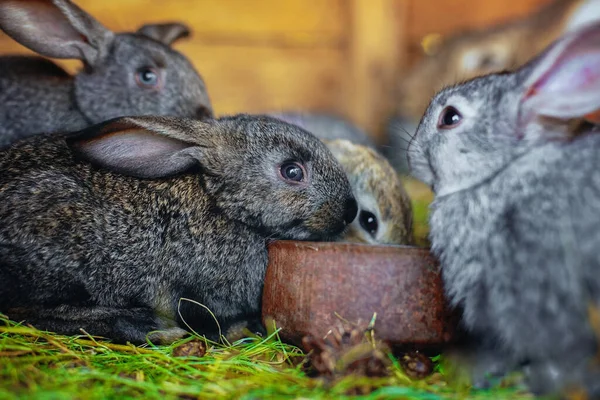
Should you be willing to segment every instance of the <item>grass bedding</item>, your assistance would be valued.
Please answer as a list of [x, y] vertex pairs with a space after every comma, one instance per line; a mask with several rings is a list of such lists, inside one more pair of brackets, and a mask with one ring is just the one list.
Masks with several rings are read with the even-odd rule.
[[[473, 390], [462, 380], [447, 372], [437, 356], [433, 374], [422, 380], [412, 380], [406, 375], [397, 359], [390, 354], [389, 376], [381, 378], [348, 375], [329, 382], [313, 375], [304, 353], [299, 348], [280, 342], [276, 328], [265, 337], [249, 337], [233, 343], [212, 343], [196, 337], [187, 338], [168, 346], [158, 346], [148, 343], [143, 346], [118, 345], [83, 334], [79, 336], [63, 336], [41, 331], [9, 320], [0, 313], [0, 399], [94, 399], [119, 398], [169, 399], [174, 398], [197, 399], [211, 399], [308, 398], [312, 399], [355, 398], [375, 399], [394, 398], [427, 399], [512, 399], [531, 398], [520, 385], [508, 380], [488, 390]], [[406, 181], [406, 186], [413, 199], [415, 215], [415, 231], [419, 244], [425, 244], [427, 207], [432, 195], [418, 183]], [[366, 393], [359, 396], [354, 393]]]
[[[400, 398], [423, 399], [514, 399], [531, 397], [517, 386], [499, 386], [491, 390], [479, 391], [470, 390], [468, 386], [449, 382], [439, 363], [434, 374], [423, 380], [413, 381], [405, 375], [397, 360], [390, 354], [392, 362], [390, 377], [374, 378], [347, 376], [329, 384], [324, 380], [310, 377], [306, 371], [305, 356], [300, 349], [283, 343], [278, 338], [276, 330], [265, 338], [251, 337], [229, 344], [218, 344], [195, 338], [188, 338], [168, 346], [155, 346], [150, 343], [144, 346], [116, 345], [84, 335], [72, 337], [52, 334], [14, 323], [0, 315], [0, 399], [68, 399], [141, 398], [148, 399], [195, 398], [210, 399], [308, 398], [314, 399], [351, 398], [346, 394], [366, 389], [369, 393], [358, 397], [368, 399]], [[177, 349], [191, 341], [206, 343], [206, 354], [176, 356]]]

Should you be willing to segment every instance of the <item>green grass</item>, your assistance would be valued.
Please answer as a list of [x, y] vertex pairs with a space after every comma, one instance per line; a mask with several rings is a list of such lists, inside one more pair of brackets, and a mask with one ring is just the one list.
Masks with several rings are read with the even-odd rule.
[[413, 214], [413, 227], [415, 240], [415, 244], [419, 246], [428, 247], [429, 244], [427, 238], [429, 230], [428, 225], [428, 220], [429, 206], [433, 198], [433, 194], [427, 186], [420, 182], [408, 177], [403, 177], [402, 181], [411, 199], [411, 203]]
[[323, 380], [308, 376], [304, 355], [300, 349], [283, 343], [278, 338], [276, 330], [266, 338], [251, 337], [228, 345], [207, 342], [207, 353], [203, 356], [176, 357], [172, 354], [174, 348], [196, 338], [185, 339], [170, 346], [155, 346], [150, 344], [140, 347], [129, 345], [116, 345], [85, 336], [71, 337], [52, 334], [14, 323], [0, 315], [0, 399], [69, 399], [142, 398], [146, 399], [197, 398], [207, 399], [305, 398], [316, 399], [349, 398], [346, 394], [357, 388], [367, 388], [370, 393], [359, 397], [367, 399], [400, 398], [423, 399], [516, 399], [530, 397], [515, 387], [501, 387], [488, 391], [475, 391], [464, 385], [451, 385], [438, 365], [438, 371], [424, 380], [411, 382], [393, 356], [389, 378], [372, 378], [348, 376], [329, 384]]

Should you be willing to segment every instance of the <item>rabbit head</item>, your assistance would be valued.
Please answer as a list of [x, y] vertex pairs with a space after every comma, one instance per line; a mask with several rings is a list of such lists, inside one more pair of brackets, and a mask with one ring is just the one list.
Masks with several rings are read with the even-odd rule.
[[508, 70], [513, 70], [532, 60], [561, 35], [578, 29], [589, 23], [600, 19], [600, 8], [596, 0], [555, 0], [525, 17], [513, 20], [484, 29], [475, 29], [466, 31], [444, 38], [429, 40], [433, 44], [424, 46], [426, 54], [408, 73], [401, 81], [398, 112], [405, 118], [417, 124], [432, 96], [446, 86], [488, 74]]
[[460, 85], [447, 88], [438, 93], [431, 101], [408, 151], [409, 162], [414, 175], [432, 187], [437, 196], [453, 193], [481, 183], [533, 147], [551, 140], [566, 140], [591, 126], [586, 121], [595, 123], [598, 117], [593, 113], [600, 108], [600, 31], [600, 24], [595, 23], [564, 36], [537, 58], [513, 73], [499, 73], [477, 78]]
[[164, 178], [198, 168], [207, 194], [221, 213], [255, 230], [264, 236], [275, 239], [316, 240], [333, 238], [340, 234], [355, 217], [357, 212], [356, 202], [344, 171], [324, 144], [312, 135], [297, 127], [269, 117], [237, 115], [207, 122], [165, 117], [147, 117], [123, 118], [107, 122], [105, 127], [90, 129], [90, 138], [80, 135], [68, 140], [76, 153], [97, 166], [130, 176], [141, 178]]
[[190, 62], [180, 53], [170, 47], [173, 42], [189, 35], [189, 29], [181, 23], [144, 25], [136, 33], [115, 33], [109, 30], [75, 4], [68, 0], [1, 0], [0, 5], [0, 28], [18, 42], [39, 54], [48, 57], [64, 59], [80, 59], [85, 67], [75, 76], [75, 95], [78, 108], [92, 125], [122, 115], [172, 115], [194, 118], [208, 117], [212, 115], [212, 107], [203, 81]]
[[409, 244], [413, 243], [412, 234], [412, 212], [410, 200], [397, 173], [383, 156], [371, 148], [342, 139], [325, 140], [326, 144], [343, 167], [348, 177], [358, 204], [358, 215], [343, 238], [344, 240], [374, 244]]
[[418, 121], [429, 103], [433, 94], [445, 86], [490, 73], [504, 70], [513, 66], [515, 62], [514, 48], [515, 38], [523, 32], [510, 30], [506, 32], [497, 31], [493, 32], [465, 32], [445, 40], [434, 54], [427, 55], [415, 65], [403, 79], [400, 84], [400, 94], [398, 98], [398, 112], [406, 119], [410, 121]]

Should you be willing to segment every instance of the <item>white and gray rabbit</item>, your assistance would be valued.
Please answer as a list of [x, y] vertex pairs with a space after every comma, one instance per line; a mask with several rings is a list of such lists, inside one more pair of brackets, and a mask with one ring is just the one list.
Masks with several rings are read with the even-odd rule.
[[492, 74], [444, 89], [432, 99], [409, 149], [409, 159], [413, 174], [432, 187], [435, 197], [430, 210], [430, 236], [433, 252], [440, 260], [445, 287], [452, 304], [462, 309], [464, 326], [480, 346], [475, 352], [471, 367], [477, 381], [487, 372], [500, 374], [523, 366], [531, 389], [536, 393], [548, 393], [576, 388], [585, 388], [590, 398], [600, 398], [600, 373], [598, 364], [591, 363], [600, 348], [589, 318], [600, 310], [600, 136], [589, 121], [597, 122], [596, 110], [600, 109], [600, 24], [593, 24], [568, 34], [551, 46], [540, 56], [515, 72]]
[[299, 128], [270, 117], [239, 115], [214, 119], [199, 120], [148, 116], [117, 118], [73, 134], [40, 135], [19, 141], [0, 154], [0, 311], [16, 321], [24, 320], [39, 328], [66, 334], [80, 334], [79, 329], [118, 341], [143, 342], [150, 331], [167, 330], [156, 337], [165, 342], [180, 336], [186, 326], [214, 338], [218, 330], [212, 315], [201, 304], [215, 314], [223, 334], [246, 321], [259, 327], [262, 285], [267, 264], [266, 241], [277, 239], [304, 240], [328, 240], [342, 233], [356, 216], [357, 206], [344, 171], [326, 146], [311, 134]]
[[202, 118], [212, 116], [212, 108], [204, 81], [187, 58], [169, 46], [175, 41], [189, 35], [189, 29], [181, 23], [143, 25], [136, 33], [113, 33], [69, 0], [0, 0], [0, 29], [21, 44], [43, 56], [62, 59], [79, 59], [85, 67], [73, 77], [50, 60], [36, 56], [0, 56], [0, 148], [20, 138], [39, 133], [74, 131], [118, 116], [157, 115]]

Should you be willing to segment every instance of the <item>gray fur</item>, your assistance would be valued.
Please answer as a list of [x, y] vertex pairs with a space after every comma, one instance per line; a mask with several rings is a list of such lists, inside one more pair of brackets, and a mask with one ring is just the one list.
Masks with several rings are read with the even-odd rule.
[[337, 116], [326, 114], [302, 112], [281, 112], [279, 113], [271, 113], [271, 115], [282, 120], [299, 126], [312, 133], [319, 138], [325, 140], [345, 139], [351, 142], [375, 149], [376, 145], [368, 134], [345, 119]]
[[[600, 374], [597, 367], [587, 364], [598, 352], [598, 339], [591, 328], [587, 307], [600, 308], [600, 137], [589, 124], [578, 124], [539, 116], [523, 124], [521, 104], [528, 88], [523, 84], [536, 68], [543, 63], [548, 52], [516, 72], [489, 75], [443, 90], [434, 97], [425, 114], [409, 149], [409, 158], [412, 174], [431, 186], [435, 193], [430, 216], [430, 235], [433, 253], [440, 259], [446, 291], [453, 305], [462, 309], [464, 327], [482, 346], [474, 350], [476, 363], [471, 368], [477, 380], [490, 371], [503, 373], [524, 365], [530, 387], [537, 393], [548, 393], [565, 389], [572, 385], [582, 385], [593, 399], [600, 397]], [[462, 115], [461, 124], [452, 129], [441, 129], [437, 126], [441, 112], [448, 105], [454, 106]]]
[[[38, 327], [68, 334], [80, 334], [79, 329], [119, 341], [143, 342], [150, 331], [167, 329], [159, 338], [167, 341], [183, 334], [184, 320], [197, 332], [214, 337], [218, 329], [212, 317], [202, 307], [183, 300], [180, 319], [178, 312], [179, 298], [187, 298], [207, 306], [217, 318], [223, 332], [245, 320], [258, 325], [263, 278], [267, 262], [266, 241], [274, 239], [317, 240], [337, 237], [358, 212], [346, 175], [324, 143], [299, 128], [268, 117], [239, 115], [204, 122], [166, 117], [123, 117], [69, 135], [42, 135], [24, 140], [0, 153], [0, 271], [0, 311], [17, 320], [25, 320]], [[180, 146], [165, 146], [161, 157], [175, 162], [186, 157], [185, 169], [174, 173], [169, 163], [153, 169], [153, 178], [138, 178], [130, 162], [120, 168], [111, 156], [139, 157], [162, 138], [180, 142]], [[280, 164], [294, 160], [305, 166], [307, 181], [297, 184], [286, 182], [279, 175]], [[133, 137], [135, 146], [129, 147], [127, 141], [116, 143], [121, 135]], [[112, 142], [110, 154], [97, 142]], [[144, 135], [152, 137], [152, 146], [145, 148]]]
[[[180, 23], [145, 25], [136, 33], [113, 33], [68, 0], [40, 0], [36, 1], [18, 0], [0, 0], [0, 28], [22, 44], [43, 55], [51, 57], [81, 59], [85, 66], [76, 76], [71, 76], [54, 63], [41, 57], [21, 56], [0, 56], [0, 148], [17, 140], [35, 134], [78, 130], [97, 123], [120, 116], [155, 115], [201, 118], [212, 116], [212, 108], [204, 82], [191, 63], [180, 53], [169, 47], [172, 42], [189, 34], [189, 29]], [[142, 68], [153, 68], [158, 74], [162, 83], [155, 87], [142, 87], [136, 81], [136, 73]], [[53, 26], [53, 31], [47, 31], [46, 25]]]

